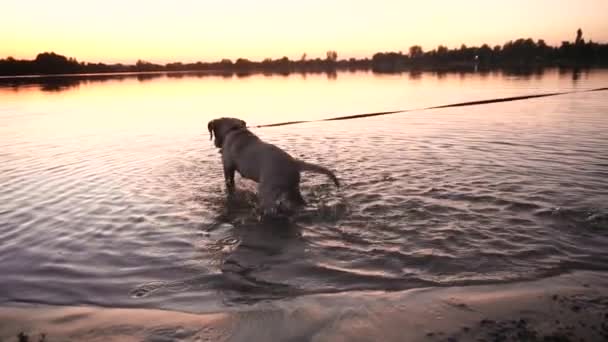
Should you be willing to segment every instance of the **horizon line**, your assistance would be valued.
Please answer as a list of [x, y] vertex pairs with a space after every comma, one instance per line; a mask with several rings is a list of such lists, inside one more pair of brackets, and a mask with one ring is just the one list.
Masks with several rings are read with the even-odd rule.
[[[256, 59], [241, 56], [237, 57], [217, 57], [213, 60], [205, 60], [201, 59], [195, 60], [166, 60], [161, 62], [139, 57], [133, 61], [111, 61], [112, 59], [105, 61], [98, 60], [94, 62], [76, 57], [72, 55], [61, 52], [57, 52], [53, 49], [48, 49], [45, 51], [40, 51], [30, 59], [24, 58], [16, 58], [12, 55], [8, 55], [1, 59], [5, 60], [11, 58], [18, 60], [35, 60], [38, 55], [44, 53], [53, 53], [74, 59], [79, 62], [83, 62], [93, 64], [99, 64], [130, 65], [129, 62], [135, 64], [140, 61], [153, 64], [164, 65], [175, 63], [189, 64], [204, 63], [215, 63], [224, 60], [229, 60], [234, 62], [239, 59], [244, 59], [254, 63], [262, 62], [267, 59], [278, 60], [286, 57], [291, 61], [298, 61], [301, 59], [292, 59], [286, 55], [278, 57], [264, 57]], [[541, 38], [536, 39], [531, 37], [524, 38], [521, 37], [508, 40], [501, 44], [497, 44], [483, 43], [479, 45], [472, 45], [470, 46], [465, 43], [456, 44], [453, 48], [445, 44], [439, 44], [432, 48], [427, 50], [419, 44], [410, 45], [407, 49], [416, 46], [422, 47], [424, 53], [436, 50], [440, 47], [445, 47], [449, 50], [457, 50], [459, 47], [466, 46], [466, 48], [480, 48], [485, 45], [489, 46], [492, 49], [497, 46], [504, 47], [505, 44], [519, 40], [526, 40], [530, 39], [536, 43], [542, 40], [550, 47], [559, 49], [560, 45], [551, 45], [547, 44], [545, 39]], [[354, 58], [359, 60], [372, 58], [374, 54], [381, 53], [400, 53], [406, 55], [409, 54], [402, 49], [396, 50], [391, 50], [370, 52], [362, 56], [347, 55], [345, 58], [338, 58], [338, 60], [348, 60]], [[302, 52], [301, 56], [306, 55], [308, 60], [324, 59], [322, 54], [316, 57], [308, 56], [308, 52]], [[590, 40], [587, 42], [603, 45], [608, 43], [608, 42]], [[561, 44], [566, 42], [570, 43], [570, 40], [562, 40]], [[329, 48], [326, 52], [333, 51], [338, 52]]]

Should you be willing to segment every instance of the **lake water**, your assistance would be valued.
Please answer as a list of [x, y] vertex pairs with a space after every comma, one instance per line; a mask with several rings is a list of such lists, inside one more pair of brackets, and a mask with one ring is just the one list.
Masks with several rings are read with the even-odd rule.
[[198, 312], [246, 308], [249, 304], [311, 294], [369, 290], [397, 291], [418, 287], [500, 283], [539, 278], [580, 270], [607, 270], [608, 262], [608, 95], [601, 91], [475, 106], [419, 111], [370, 118], [254, 129], [255, 133], [300, 158], [333, 168], [344, 185], [337, 191], [323, 175], [305, 174], [301, 189], [310, 205], [288, 223], [259, 223], [255, 209], [254, 183], [237, 178], [239, 201], [226, 205], [220, 156], [208, 138], [207, 121], [222, 116], [237, 116], [253, 125], [437, 105], [537, 93], [591, 89], [608, 86], [608, 69], [577, 73], [551, 70], [531, 75], [497, 73], [430, 73], [383, 75], [368, 73], [233, 77], [181, 75], [97, 78], [63, 78], [61, 82], [33, 79], [22, 83], [0, 81], [0, 304], [33, 303], [119, 307], [148, 307]]

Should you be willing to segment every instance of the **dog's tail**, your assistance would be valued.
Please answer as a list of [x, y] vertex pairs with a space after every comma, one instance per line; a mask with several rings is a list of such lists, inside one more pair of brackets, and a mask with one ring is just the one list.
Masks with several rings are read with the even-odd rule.
[[310, 163], [305, 162], [300, 160], [297, 160], [300, 171], [309, 171], [324, 174], [331, 178], [334, 183], [335, 183], [336, 187], [340, 187], [340, 185], [339, 181], [335, 175], [332, 171], [322, 166]]

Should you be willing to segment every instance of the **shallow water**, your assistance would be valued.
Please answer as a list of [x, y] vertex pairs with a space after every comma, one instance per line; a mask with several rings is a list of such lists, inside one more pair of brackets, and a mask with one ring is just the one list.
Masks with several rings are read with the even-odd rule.
[[301, 189], [310, 205], [290, 222], [259, 223], [255, 209], [254, 183], [238, 178], [239, 197], [236, 203], [226, 204], [219, 155], [208, 140], [206, 122], [222, 115], [239, 116], [251, 125], [429, 106], [543, 92], [592, 89], [608, 85], [608, 70], [596, 70], [577, 74], [550, 71], [536, 75], [482, 74], [420, 74], [376, 75], [369, 73], [345, 73], [329, 78], [323, 75], [253, 76], [242, 78], [180, 76], [130, 77], [57, 83], [0, 83], [0, 304], [19, 302], [124, 307], [152, 307], [201, 312], [238, 308], [247, 304], [314, 293], [330, 293], [360, 290], [403, 290], [417, 287], [497, 283], [539, 278], [579, 270], [604, 270], [608, 269], [608, 101], [605, 92], [583, 93], [488, 105], [420, 111], [355, 120], [306, 124], [254, 130], [264, 139], [276, 143], [294, 155], [333, 168], [345, 186], [338, 191], [321, 175], [305, 174]]

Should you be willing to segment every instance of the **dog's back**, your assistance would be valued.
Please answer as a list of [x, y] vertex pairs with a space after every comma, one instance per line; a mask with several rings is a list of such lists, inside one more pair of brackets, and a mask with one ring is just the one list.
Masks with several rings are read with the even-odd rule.
[[303, 205], [305, 202], [301, 195], [299, 187], [301, 171], [309, 171], [326, 174], [339, 186], [339, 182], [333, 172], [322, 166], [304, 162], [296, 159], [280, 148], [272, 144], [263, 141], [252, 132], [245, 127], [242, 120], [231, 118], [215, 119], [209, 127], [215, 130], [216, 139], [220, 139], [222, 157], [227, 184], [233, 184], [233, 178], [234, 170], [238, 171], [244, 178], [250, 179], [258, 183], [258, 194], [262, 207], [266, 213], [276, 212], [278, 203], [285, 202], [291, 202], [286, 207], [291, 210], [295, 206]]

